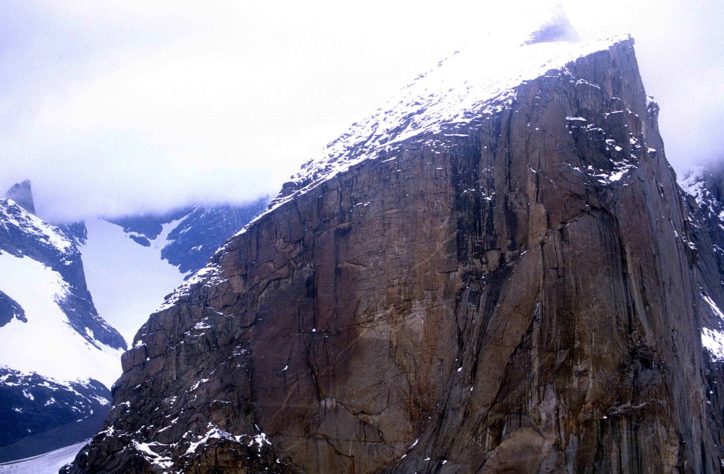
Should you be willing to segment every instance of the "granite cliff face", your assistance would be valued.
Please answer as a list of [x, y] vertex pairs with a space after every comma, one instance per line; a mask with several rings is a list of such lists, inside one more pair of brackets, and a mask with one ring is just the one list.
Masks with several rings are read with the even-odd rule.
[[720, 450], [724, 443], [724, 395], [720, 387], [724, 386], [724, 315], [717, 304], [715, 288], [720, 287], [724, 281], [724, 205], [723, 199], [724, 181], [724, 167], [719, 163], [695, 170], [682, 179], [682, 185], [687, 195], [686, 204], [693, 219], [690, 219], [690, 229], [695, 249], [703, 249], [697, 256], [696, 264], [704, 280], [700, 288], [700, 303], [702, 316], [700, 321], [701, 339], [704, 350], [705, 369], [704, 373], [708, 398], [707, 410], [711, 418], [715, 421], [713, 431], [718, 435]]
[[710, 165], [705, 168], [700, 167], [692, 170], [682, 178], [681, 184], [685, 192], [690, 196], [688, 204], [694, 213], [698, 213], [698, 225], [694, 227], [696, 235], [706, 233], [713, 246], [719, 273], [724, 275], [724, 163]]
[[[282, 192], [269, 211], [227, 242], [209, 263], [144, 324], [123, 360], [124, 373], [114, 389], [114, 404], [105, 428], [64, 472], [512, 472], [720, 472], [721, 366], [703, 351], [700, 336], [703, 320], [712, 320], [722, 293], [709, 235], [692, 236], [697, 210], [684, 199], [665, 157], [657, 125], [658, 106], [646, 98], [630, 40], [620, 40], [577, 53], [574, 48], [539, 72], [485, 97], [427, 95], [417, 108], [381, 112], [330, 145], [325, 160], [310, 163]], [[538, 62], [556, 45], [525, 45]], [[400, 104], [415, 104], [418, 96], [404, 96]]]

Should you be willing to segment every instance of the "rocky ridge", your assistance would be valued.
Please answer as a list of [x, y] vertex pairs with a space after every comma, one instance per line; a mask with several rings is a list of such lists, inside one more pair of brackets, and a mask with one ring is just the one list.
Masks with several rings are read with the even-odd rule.
[[60, 381], [35, 373], [25, 373], [2, 367], [0, 371], [0, 417], [3, 427], [0, 437], [0, 462], [18, 459], [35, 455], [90, 437], [101, 427], [110, 407], [111, 392], [108, 388], [96, 380], [76, 381]]
[[696, 266], [707, 284], [702, 284], [699, 290], [702, 317], [700, 321], [701, 340], [704, 351], [704, 375], [708, 397], [707, 410], [711, 419], [715, 421], [715, 432], [718, 436], [721, 456], [723, 458], [722, 446], [724, 446], [724, 398], [720, 387], [724, 386], [724, 315], [717, 304], [715, 288], [720, 288], [724, 283], [724, 219], [722, 199], [724, 169], [721, 164], [714, 163], [706, 167], [699, 167], [685, 174], [681, 182], [690, 216], [689, 225], [692, 240], [690, 245], [697, 255]]
[[[6, 199], [0, 199], [0, 334], [0, 423], [3, 427], [0, 437], [0, 461], [37, 453], [85, 438], [97, 431], [110, 406], [110, 386], [118, 376], [118, 358], [127, 345], [122, 337], [98, 315], [85, 282], [84, 271], [76, 238], [81, 239], [83, 235], [76, 226], [59, 227], [51, 225], [33, 214], [34, 208], [30, 183], [25, 182], [11, 188]], [[64, 430], [66, 437], [39, 438], [51, 430]]]
[[681, 181], [681, 186], [687, 195], [692, 197], [694, 201], [691, 205], [700, 213], [698, 221], [704, 225], [703, 229], [708, 235], [713, 247], [720, 273], [724, 275], [724, 166], [720, 164], [706, 167], [698, 167], [686, 173]]
[[[590, 44], [532, 44], [522, 47], [511, 63], [525, 69], [497, 76], [496, 62], [487, 63], [495, 79], [451, 85], [428, 74], [406, 89], [396, 106], [358, 124], [328, 148], [327, 156], [306, 166], [262, 215], [215, 254], [210, 265], [193, 277], [143, 326], [123, 360], [123, 370], [107, 425], [64, 472], [613, 472], [719, 472], [722, 438], [721, 366], [701, 347], [702, 322], [714, 321], [723, 297], [710, 235], [696, 230], [698, 208], [682, 194], [666, 158], [657, 125], [658, 105], [647, 99], [636, 65], [632, 39]], [[440, 66], [438, 78], [458, 78], [472, 63], [460, 54], [461, 63]]]
[[79, 335], [92, 345], [100, 343], [114, 349], [125, 349], [125, 342], [119, 334], [98, 315], [86, 285], [80, 253], [75, 242], [66, 235], [66, 230], [45, 222], [10, 199], [0, 200], [0, 251], [17, 258], [27, 258], [40, 262], [52, 271], [57, 272], [68, 285], [67, 291], [58, 303], [68, 318], [68, 323]]

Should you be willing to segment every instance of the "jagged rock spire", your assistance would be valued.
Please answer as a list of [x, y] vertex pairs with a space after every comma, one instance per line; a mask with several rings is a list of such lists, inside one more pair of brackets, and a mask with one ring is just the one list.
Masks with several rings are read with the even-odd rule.
[[5, 194], [6, 198], [12, 199], [19, 205], [29, 212], [35, 214], [34, 202], [32, 192], [30, 180], [25, 180], [12, 186]]

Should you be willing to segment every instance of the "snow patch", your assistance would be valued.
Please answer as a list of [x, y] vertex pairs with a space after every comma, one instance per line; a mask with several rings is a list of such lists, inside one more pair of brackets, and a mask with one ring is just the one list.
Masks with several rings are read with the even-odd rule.
[[724, 322], [724, 315], [713, 300], [708, 295], [702, 294], [702, 297], [712, 311], [718, 318]]
[[207, 378], [203, 378], [195, 383], [189, 390], [191, 392], [196, 390], [200, 385], [205, 383], [208, 382], [209, 379]]
[[120, 359], [121, 350], [112, 348], [94, 340], [95, 346], [73, 329], [59, 304], [68, 293], [68, 285], [59, 273], [30, 257], [19, 257], [6, 253], [0, 253], [0, 289], [20, 304], [26, 311], [27, 323], [14, 319], [0, 329], [0, 336], [3, 342], [0, 346], [0, 366], [5, 366], [26, 374], [35, 373], [57, 381], [83, 381], [93, 378], [110, 387], [121, 373]]
[[195, 453], [198, 447], [202, 446], [207, 443], [211, 439], [224, 439], [229, 440], [238, 441], [232, 434], [216, 426], [210, 425], [210, 429], [195, 442], [191, 442], [185, 454], [186, 455]]
[[91, 219], [86, 222], [88, 237], [86, 242], [81, 248], [87, 284], [99, 313], [129, 341], [162, 301], [163, 295], [167, 295], [182, 283], [184, 275], [179, 272], [178, 268], [161, 259], [161, 248], [167, 244], [166, 238], [177, 221], [163, 225], [161, 234], [154, 239], [149, 247], [145, 247], [128, 238], [122, 227], [101, 219]]
[[724, 361], [724, 332], [722, 331], [706, 328], [702, 328], [701, 335], [702, 345], [712, 356], [717, 361]]
[[207, 322], [203, 321], [198, 321], [193, 327], [193, 329], [198, 330], [203, 330], [211, 328], [211, 327]]
[[198, 440], [190, 443], [190, 444], [184, 455], [194, 454], [198, 448], [206, 444], [211, 439], [222, 439], [239, 443], [246, 443], [248, 447], [256, 446], [257, 451], [261, 452], [264, 447], [272, 444], [265, 433], [262, 432], [256, 435], [250, 435], [246, 434], [238, 435], [234, 435], [210, 423], [208, 423], [208, 430], [204, 435], [198, 436]]
[[30, 234], [47, 245], [54, 247], [62, 253], [66, 253], [72, 251], [75, 247], [71, 240], [58, 228], [45, 222], [36, 216], [28, 212], [11, 199], [0, 199], [0, 226], [7, 228], [12, 227], [20, 228], [24, 232]]
[[[716, 361], [724, 361], [724, 331], [710, 328], [702, 328], [701, 333], [702, 346], [709, 352]], [[724, 314], [718, 307], [711, 297], [703, 293], [701, 293], [702, 300], [705, 302], [714, 315], [718, 317], [721, 323], [724, 324]]]
[[157, 312], [171, 308], [181, 299], [190, 294], [191, 288], [201, 284], [212, 285], [225, 281], [221, 276], [221, 268], [215, 264], [211, 263], [198, 271], [172, 293], [166, 297], [165, 301], [161, 305], [156, 311]]
[[133, 440], [132, 445], [134, 449], [141, 453], [144, 458], [152, 464], [160, 467], [163, 469], [169, 469], [174, 464], [170, 457], [160, 455], [151, 449], [151, 447], [160, 445], [160, 443], [143, 443]]

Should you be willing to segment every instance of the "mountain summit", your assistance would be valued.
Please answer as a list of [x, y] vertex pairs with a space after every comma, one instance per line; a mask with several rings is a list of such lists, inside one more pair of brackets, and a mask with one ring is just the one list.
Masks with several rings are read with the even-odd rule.
[[648, 100], [639, 75], [631, 38], [594, 42], [535, 42], [504, 51], [462, 51], [409, 85], [390, 104], [337, 139], [287, 183], [268, 211], [227, 242], [204, 268], [176, 291], [139, 331], [126, 355], [107, 425], [64, 472], [495, 472], [719, 472], [722, 404], [717, 386], [723, 369], [701, 345], [701, 320], [716, 318], [723, 298], [710, 241], [692, 238], [698, 215], [687, 203], [666, 160], [657, 122], [658, 106]]
[[5, 197], [14, 201], [31, 214], [35, 214], [34, 199], [33, 199], [31, 183], [28, 179], [12, 186], [6, 193]]
[[468, 128], [509, 106], [515, 101], [518, 87], [522, 84], [556, 71], [568, 62], [606, 48], [617, 42], [632, 44], [632, 40], [623, 38], [577, 43], [567, 41], [526, 43], [494, 48], [482, 41], [439, 62], [436, 67], [419, 76], [373, 115], [351, 126], [349, 130], [328, 145], [321, 156], [306, 162], [284, 187], [272, 204], [272, 208], [298, 194], [304, 192], [365, 160], [385, 160], [405, 150], [410, 143], [427, 144], [433, 138], [466, 134]]

